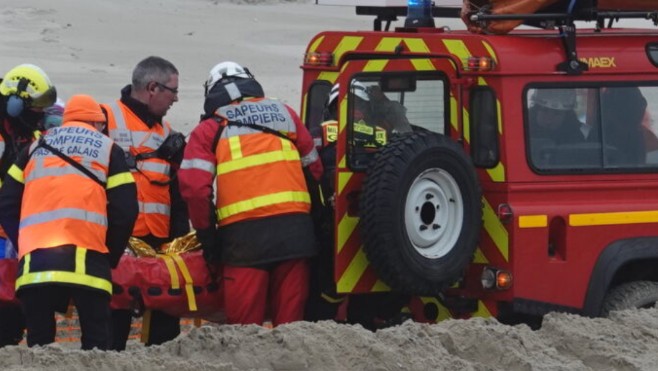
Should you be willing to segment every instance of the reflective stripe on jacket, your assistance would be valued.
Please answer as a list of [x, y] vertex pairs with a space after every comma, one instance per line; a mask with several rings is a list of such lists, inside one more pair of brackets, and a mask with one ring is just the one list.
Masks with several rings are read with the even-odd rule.
[[[137, 185], [139, 209], [139, 215], [133, 231], [133, 236], [143, 236], [151, 234], [157, 237], [165, 238], [169, 236], [171, 205], [170, 188], [168, 184], [170, 180], [171, 166], [169, 162], [154, 156], [155, 157], [136, 160], [136, 167], [131, 169]], [[151, 129], [136, 115], [119, 100], [107, 106], [103, 105], [108, 112], [108, 134], [125, 152], [133, 157], [145, 154], [149, 154], [157, 150], [170, 134], [171, 130], [169, 123], [164, 122], [163, 125], [154, 125]]]
[[296, 137], [296, 126], [286, 107], [278, 101], [267, 99], [253, 99], [222, 107], [215, 112], [221, 117], [233, 121], [260, 125], [277, 131], [290, 138], [290, 140], [254, 128], [228, 125], [223, 130], [215, 154], [217, 160], [216, 179], [218, 194], [216, 206], [220, 226], [251, 219], [291, 213], [308, 213], [310, 209], [310, 198], [304, 178], [299, 152], [293, 142]]
[[[31, 156], [22, 174], [25, 189], [22, 202], [18, 244], [20, 258], [37, 249], [49, 248], [69, 244], [104, 253], [108, 252], [105, 242], [107, 227], [107, 198], [105, 190], [101, 185], [57, 155], [42, 147], [36, 142], [30, 146]], [[112, 143], [110, 139], [86, 124], [78, 122], [68, 122], [61, 127], [53, 128], [44, 138], [45, 142], [62, 152], [94, 174], [102, 182], [107, 182], [107, 177]], [[21, 176], [10, 172], [19, 168], [13, 167], [9, 172], [15, 179]]]
[[36, 250], [24, 256], [19, 262], [18, 277], [16, 281], [16, 289], [19, 294], [21, 289], [34, 285], [51, 284], [77, 285], [99, 290], [111, 294], [112, 290], [110, 267], [105, 256], [95, 251], [73, 246], [63, 246], [54, 248]]

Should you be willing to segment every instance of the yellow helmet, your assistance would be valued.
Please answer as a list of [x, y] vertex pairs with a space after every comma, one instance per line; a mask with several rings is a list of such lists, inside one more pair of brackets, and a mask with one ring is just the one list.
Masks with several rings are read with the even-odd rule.
[[7, 112], [12, 116], [16, 117], [21, 113], [24, 107], [46, 108], [52, 106], [55, 102], [57, 97], [56, 90], [46, 73], [40, 67], [30, 64], [22, 64], [13, 68], [7, 72], [0, 83], [0, 95], [8, 97], [7, 106]]

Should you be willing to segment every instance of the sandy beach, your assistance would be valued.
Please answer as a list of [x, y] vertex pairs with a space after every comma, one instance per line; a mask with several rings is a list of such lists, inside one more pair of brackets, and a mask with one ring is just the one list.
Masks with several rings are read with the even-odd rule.
[[139, 1], [63, 0], [48, 2], [41, 0], [29, 0], [16, 3], [5, 2], [0, 7], [0, 31], [3, 41], [0, 45], [0, 71], [6, 71], [20, 63], [33, 63], [43, 68], [49, 75], [63, 100], [77, 93], [89, 93], [102, 103], [118, 98], [120, 89], [130, 83], [132, 69], [142, 59], [150, 55], [157, 55], [166, 58], [176, 65], [180, 73], [179, 102], [175, 103], [167, 116], [173, 126], [186, 133], [197, 123], [203, 102], [203, 84], [212, 66], [226, 60], [233, 60], [249, 68], [263, 86], [267, 94], [279, 98], [297, 109], [300, 105], [301, 65], [306, 45], [315, 33], [328, 29], [372, 29], [372, 17], [356, 16], [354, 7], [318, 6], [310, 1], [281, 1], [143, 0]]
[[[56, 344], [42, 348], [29, 349], [24, 345], [0, 349], [0, 370], [42, 370], [178, 370], [374, 370], [658, 370], [658, 308], [613, 313], [611, 318], [591, 319], [569, 314], [551, 314], [546, 317], [542, 329], [535, 331], [524, 325], [508, 326], [491, 319], [451, 320], [434, 325], [409, 322], [373, 333], [358, 326], [340, 325], [332, 322], [288, 324], [271, 330], [255, 326], [204, 325], [166, 344], [149, 348], [133, 343], [126, 352], [78, 351], [74, 345]], [[317, 33], [325, 29], [368, 30], [372, 28], [372, 17], [356, 16], [353, 7], [319, 6], [312, 1], [239, 0], [55, 0], [26, 0], [12, 2], [0, 1], [0, 72], [22, 63], [33, 63], [43, 68], [55, 84], [62, 100], [79, 93], [90, 94], [102, 103], [117, 99], [121, 88], [130, 83], [130, 75], [135, 64], [149, 55], [157, 55], [172, 61], [180, 71], [179, 100], [166, 116], [175, 128], [187, 134], [197, 122], [203, 103], [203, 84], [212, 65], [225, 60], [232, 60], [248, 67], [264, 87], [266, 94], [281, 99], [296, 109], [300, 107], [301, 65], [306, 43]], [[454, 28], [466, 28], [459, 20], [441, 20], [440, 24]]]
[[533, 331], [525, 325], [505, 326], [492, 319], [449, 320], [433, 325], [409, 322], [373, 333], [358, 326], [342, 325], [331, 322], [310, 323], [302, 322], [280, 326], [272, 330], [256, 326], [202, 326], [165, 344], [148, 348], [133, 343], [126, 352], [82, 351], [58, 344], [41, 348], [11, 347], [0, 349], [0, 368], [7, 371], [132, 370], [168, 370], [187, 371], [210, 370], [232, 371], [241, 370], [367, 370], [371, 371], [416, 370], [471, 370], [475, 371], [504, 370], [561, 371], [584, 370], [656, 370], [658, 363], [658, 309], [616, 312], [608, 319], [589, 319], [569, 314], [548, 314], [541, 330]]

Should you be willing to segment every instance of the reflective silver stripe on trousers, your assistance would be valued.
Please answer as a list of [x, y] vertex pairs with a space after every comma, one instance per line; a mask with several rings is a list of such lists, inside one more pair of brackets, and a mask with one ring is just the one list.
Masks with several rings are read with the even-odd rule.
[[168, 216], [170, 215], [170, 208], [168, 205], [159, 203], [150, 203], [138, 202], [139, 208], [140, 213], [157, 214], [162, 214]]
[[201, 159], [184, 159], [181, 164], [181, 169], [195, 169], [205, 171], [214, 175], [215, 175], [216, 166], [212, 163], [208, 161]]
[[62, 208], [56, 210], [38, 213], [30, 216], [20, 221], [20, 228], [23, 228], [55, 220], [67, 218], [85, 221], [107, 227], [107, 219], [104, 215], [86, 210], [74, 208]]

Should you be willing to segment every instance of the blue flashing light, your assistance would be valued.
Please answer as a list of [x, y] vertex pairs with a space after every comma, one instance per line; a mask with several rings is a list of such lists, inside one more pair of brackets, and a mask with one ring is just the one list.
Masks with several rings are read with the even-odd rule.
[[435, 27], [434, 20], [432, 14], [432, 0], [408, 0], [408, 9], [407, 16], [405, 22], [405, 27], [409, 28], [424, 27]]

